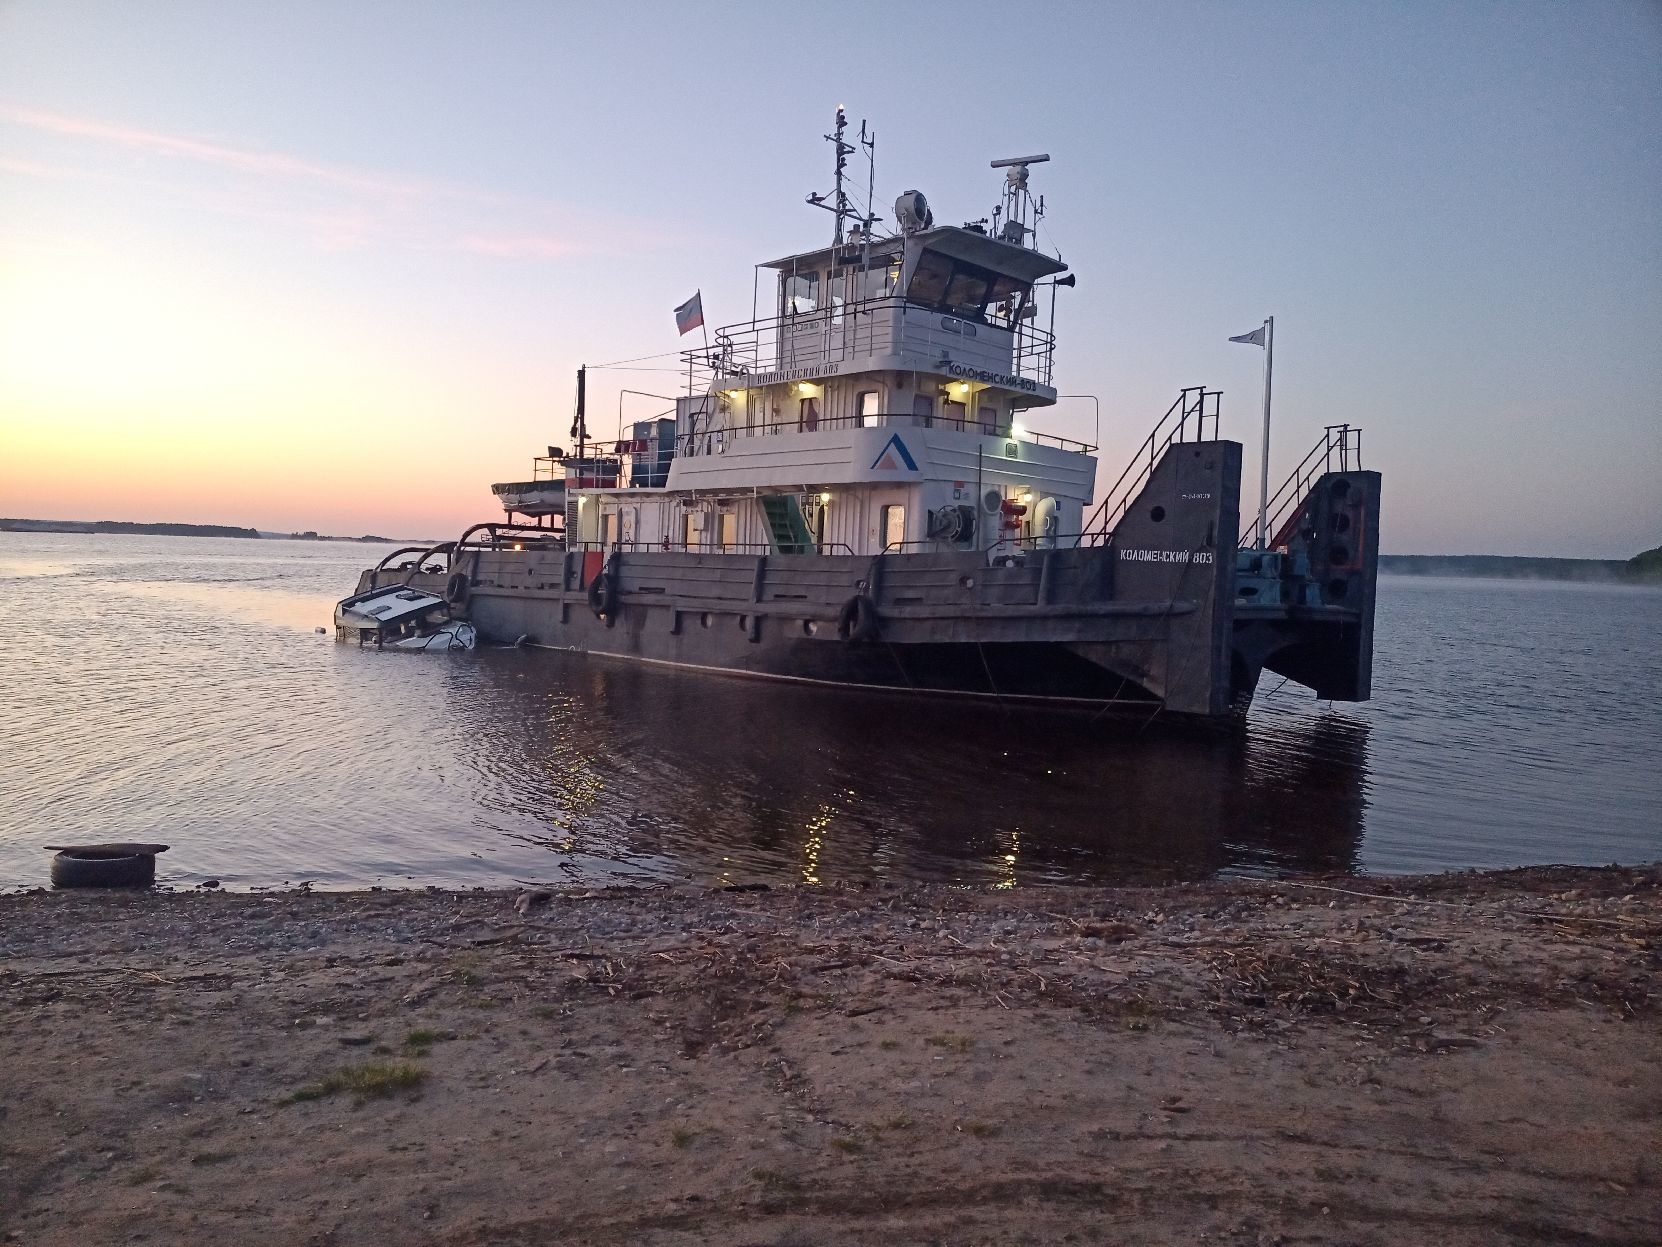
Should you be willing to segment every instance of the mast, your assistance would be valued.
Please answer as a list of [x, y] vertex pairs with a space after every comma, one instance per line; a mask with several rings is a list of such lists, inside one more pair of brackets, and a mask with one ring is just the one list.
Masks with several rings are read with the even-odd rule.
[[845, 190], [846, 159], [857, 149], [845, 141], [847, 122], [845, 111], [840, 104], [836, 109], [834, 132], [823, 137], [835, 147], [834, 190], [829, 198], [823, 193], [810, 193], [805, 202], [832, 212], [834, 216], [833, 246], [841, 246], [844, 241], [844, 225], [846, 220], [858, 218]]

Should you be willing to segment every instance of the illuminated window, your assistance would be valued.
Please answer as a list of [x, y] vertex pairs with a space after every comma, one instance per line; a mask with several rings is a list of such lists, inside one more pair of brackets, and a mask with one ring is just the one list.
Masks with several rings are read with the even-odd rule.
[[876, 427], [881, 421], [881, 395], [879, 391], [862, 391], [857, 394], [858, 425], [862, 427]]
[[906, 507], [902, 504], [891, 504], [881, 507], [882, 527], [885, 547], [898, 548], [906, 539]]

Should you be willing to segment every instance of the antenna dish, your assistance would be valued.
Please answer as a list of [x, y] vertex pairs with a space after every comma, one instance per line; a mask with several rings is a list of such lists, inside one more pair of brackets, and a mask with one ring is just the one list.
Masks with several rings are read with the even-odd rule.
[[896, 220], [903, 233], [907, 234], [930, 229], [933, 224], [932, 212], [924, 195], [918, 190], [908, 190], [897, 199], [894, 206]]

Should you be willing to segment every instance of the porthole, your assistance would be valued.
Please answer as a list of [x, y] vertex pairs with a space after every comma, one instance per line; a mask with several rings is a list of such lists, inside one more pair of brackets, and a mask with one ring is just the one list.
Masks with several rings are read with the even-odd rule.
[[1329, 602], [1342, 601], [1348, 592], [1348, 579], [1341, 577], [1334, 577], [1329, 580], [1324, 587], [1325, 596]]
[[1352, 484], [1349, 479], [1341, 478], [1332, 483], [1330, 487], [1330, 497], [1337, 502], [1341, 502], [1348, 498], [1351, 492]]
[[818, 623], [813, 620], [805, 620], [801, 622], [804, 635], [811, 637], [817, 634], [818, 628]]
[[1330, 545], [1328, 552], [1328, 563], [1335, 565], [1347, 565], [1350, 560], [1350, 553], [1347, 546], [1337, 542]]
[[975, 588], [975, 578], [970, 575], [965, 575], [960, 577], [958, 583], [962, 589], [969, 590]]
[[1156, 523], [1163, 522], [1166, 516], [1166, 512], [1163, 506], [1155, 505], [1150, 512], [1150, 519]]
[[700, 617], [700, 622], [702, 627], [707, 629], [711, 627], [713, 623], [713, 615], [709, 612], [703, 612]]

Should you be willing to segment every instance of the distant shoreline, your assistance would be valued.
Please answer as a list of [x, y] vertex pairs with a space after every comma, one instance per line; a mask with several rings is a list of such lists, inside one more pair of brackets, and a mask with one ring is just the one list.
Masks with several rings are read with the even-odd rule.
[[[1380, 555], [1379, 572], [1394, 575], [1626, 584], [1662, 584], [1662, 562], [1657, 551], [1651, 551], [1630, 560], [1611, 560], [1482, 555]], [[0, 531], [109, 535], [145, 535], [392, 544], [406, 540], [370, 534], [356, 537], [323, 535], [313, 531], [284, 533], [221, 525], [111, 521], [65, 521], [0, 518]]]
[[66, 521], [0, 518], [0, 531], [93, 535], [147, 535], [226, 538], [259, 540], [266, 539], [393, 544], [401, 539], [372, 535], [354, 537], [323, 535], [313, 531], [281, 533], [224, 525], [173, 523], [143, 523], [120, 521]]
[[1436, 577], [1526, 580], [1546, 580], [1583, 583], [1644, 584], [1662, 583], [1662, 569], [1643, 561], [1646, 556], [1631, 560], [1608, 560], [1478, 555], [1380, 555], [1379, 570], [1382, 574]]

